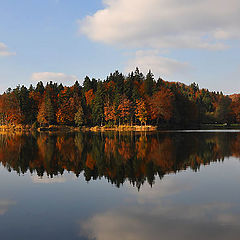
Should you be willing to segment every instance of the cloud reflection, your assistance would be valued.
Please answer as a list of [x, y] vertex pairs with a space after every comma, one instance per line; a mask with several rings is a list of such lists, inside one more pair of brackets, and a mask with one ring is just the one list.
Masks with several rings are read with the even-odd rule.
[[46, 176], [46, 175], [39, 177], [41, 176], [33, 175], [35, 176], [31, 176], [31, 179], [33, 183], [35, 183], [39, 184], [40, 183], [44, 184], [59, 183], [64, 183], [68, 181], [68, 180], [72, 180], [77, 179], [77, 177], [72, 175], [59, 175], [52, 177]]
[[236, 239], [240, 232], [239, 228], [240, 222], [239, 223], [240, 218], [235, 212], [229, 213], [233, 207], [225, 203], [217, 204], [213, 203], [208, 205], [198, 205], [186, 206], [180, 205], [173, 207], [162, 207], [154, 208], [143, 206], [134, 206], [110, 211], [100, 214], [94, 216], [81, 225], [82, 230], [80, 235], [90, 239], [105, 240], [117, 240], [124, 239], [128, 240], [163, 239], [193, 239], [197, 240], [204, 239]]
[[12, 205], [16, 205], [16, 202], [9, 200], [0, 200], [0, 215], [3, 215], [8, 211], [9, 207], [14, 206]]
[[[129, 240], [143, 240], [150, 239], [179, 240], [192, 239], [196, 240], [209, 239], [239, 239], [240, 229], [240, 216], [239, 212], [240, 208], [239, 204], [225, 201], [220, 199], [211, 202], [206, 195], [202, 196], [197, 201], [189, 200], [194, 194], [194, 187], [198, 187], [195, 182], [187, 183], [188, 178], [182, 178], [168, 176], [163, 182], [156, 184], [152, 189], [145, 184], [139, 193], [129, 187], [128, 189], [136, 198], [136, 202], [124, 206], [94, 215], [86, 221], [80, 223], [81, 227], [80, 235], [89, 239], [104, 240], [120, 240], [124, 239]], [[181, 196], [184, 196], [184, 201], [181, 200]]]

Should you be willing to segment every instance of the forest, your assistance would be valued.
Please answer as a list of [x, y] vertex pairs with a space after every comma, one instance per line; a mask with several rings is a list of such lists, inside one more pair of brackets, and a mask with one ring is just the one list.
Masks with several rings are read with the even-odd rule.
[[189, 86], [179, 82], [172, 82], [166, 81], [160, 78], [156, 80], [150, 70], [145, 77], [138, 68], [133, 72], [129, 73], [127, 76], [117, 71], [111, 74], [104, 80], [91, 79], [86, 76], [81, 87], [77, 80], [73, 86], [64, 86], [51, 81], [44, 86], [42, 81], [38, 82], [34, 88], [31, 84], [29, 88], [20, 85], [13, 89], [10, 88], [0, 96], [0, 125], [5, 125], [16, 124], [42, 126], [57, 125], [80, 126], [104, 126], [127, 125], [147, 125], [170, 127], [182, 127], [199, 126], [200, 124], [219, 123], [240, 123], [240, 95], [227, 96], [220, 92], [212, 92], [207, 89], [200, 89], [197, 83], [193, 83]]

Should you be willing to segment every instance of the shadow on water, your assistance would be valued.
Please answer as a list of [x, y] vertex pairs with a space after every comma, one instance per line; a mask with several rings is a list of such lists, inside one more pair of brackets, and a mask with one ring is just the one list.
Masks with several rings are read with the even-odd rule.
[[173, 173], [190, 168], [194, 171], [198, 171], [201, 165], [207, 165], [213, 162], [220, 161], [224, 161], [224, 158], [232, 156], [240, 157], [240, 133], [236, 132], [207, 132], [203, 133], [197, 132], [178, 132], [158, 133], [150, 134], [129, 132], [127, 133], [109, 132], [107, 133], [90, 133], [64, 134], [16, 135], [0, 135], [0, 162], [9, 171], [15, 171], [19, 174], [23, 174], [27, 172], [35, 173], [39, 176], [46, 174], [50, 177], [61, 175], [66, 171], [74, 173], [77, 177], [83, 172], [86, 181], [93, 180], [104, 177], [111, 183], [118, 187], [126, 181], [128, 181], [139, 189], [146, 180], [150, 185], [154, 184], [156, 177], [163, 178], [165, 174]]

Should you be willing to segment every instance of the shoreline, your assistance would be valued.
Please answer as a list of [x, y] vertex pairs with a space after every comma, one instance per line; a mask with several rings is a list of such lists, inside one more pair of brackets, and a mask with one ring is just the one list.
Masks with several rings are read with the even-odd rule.
[[73, 132], [105, 132], [109, 131], [128, 132], [132, 131], [135, 132], [154, 132], [163, 130], [167, 130], [171, 131], [178, 130], [240, 130], [240, 124], [233, 124], [229, 125], [225, 124], [202, 124], [197, 127], [179, 127], [175, 126], [171, 127], [159, 127], [151, 125], [142, 126], [138, 125], [120, 125], [110, 127], [108, 126], [102, 126], [86, 127], [88, 126], [77, 127], [62, 125], [51, 125], [47, 127], [42, 127], [34, 128], [30, 125], [4, 125], [0, 126], [0, 133], [23, 133], [40, 132], [38, 133], [45, 132], [66, 132], [64, 133]]

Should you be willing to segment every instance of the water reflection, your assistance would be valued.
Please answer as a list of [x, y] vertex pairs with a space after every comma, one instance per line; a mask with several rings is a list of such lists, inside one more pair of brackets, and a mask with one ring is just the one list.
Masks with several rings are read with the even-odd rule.
[[161, 180], [156, 178], [156, 184], [151, 188], [145, 184], [141, 188], [141, 192], [133, 191], [137, 189], [129, 188], [129, 193], [136, 197], [136, 201], [111, 208], [106, 211], [100, 211], [87, 219], [80, 222], [80, 228], [79, 235], [88, 239], [105, 240], [135, 239], [142, 240], [148, 239], [181, 240], [187, 239], [196, 240], [209, 239], [223, 240], [228, 239], [235, 240], [239, 239], [240, 229], [240, 194], [238, 186], [239, 182], [239, 169], [240, 165], [235, 158], [231, 158], [223, 164], [214, 163], [197, 173], [189, 171], [175, 175], [173, 174], [166, 176]]
[[116, 133], [101, 133], [97, 134], [85, 133], [58, 135], [41, 134], [37, 135], [0, 135], [0, 160], [3, 166], [10, 171], [15, 171], [20, 174], [23, 174], [30, 170], [31, 173], [36, 172], [38, 176], [48, 175], [50, 177], [61, 175], [66, 171], [71, 171], [78, 177], [82, 171], [86, 181], [103, 177], [107, 179], [118, 187], [127, 180], [133, 185], [139, 188], [146, 181], [151, 185], [153, 185], [157, 176], [161, 179], [167, 174], [190, 168], [196, 172], [203, 163], [205, 165], [211, 162], [219, 161], [223, 161], [225, 157], [233, 156], [240, 157], [240, 133], [177, 133], [162, 133], [146, 135], [147, 134], [128, 133], [122, 134]]
[[8, 210], [8, 208], [16, 204], [14, 201], [4, 199], [0, 199], [0, 215], [4, 215]]

